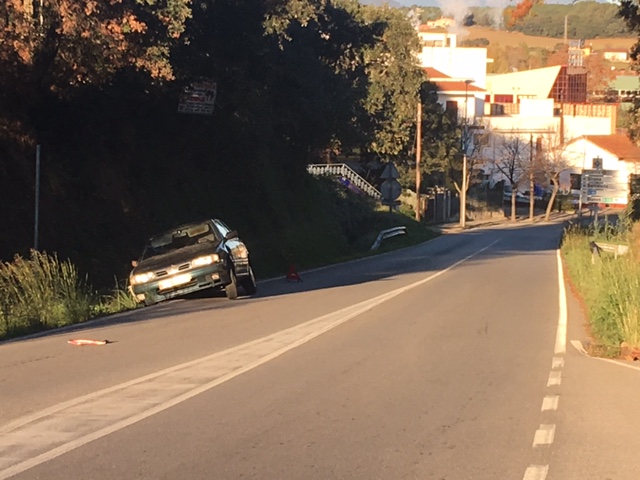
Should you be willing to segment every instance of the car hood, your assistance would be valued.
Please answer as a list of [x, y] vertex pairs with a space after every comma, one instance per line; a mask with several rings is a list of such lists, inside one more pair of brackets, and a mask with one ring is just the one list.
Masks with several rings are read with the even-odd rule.
[[135, 274], [164, 269], [173, 266], [177, 266], [188, 262], [198, 257], [215, 253], [217, 253], [219, 243], [206, 243], [204, 244], [194, 245], [143, 260], [133, 269], [132, 274]]

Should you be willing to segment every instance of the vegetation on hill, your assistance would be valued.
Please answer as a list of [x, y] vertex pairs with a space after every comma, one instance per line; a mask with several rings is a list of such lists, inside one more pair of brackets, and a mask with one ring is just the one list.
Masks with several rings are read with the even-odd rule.
[[[593, 1], [576, 2], [568, 5], [547, 3], [536, 0], [522, 0], [519, 2], [511, 3], [504, 9], [487, 6], [480, 6], [470, 7], [465, 17], [456, 19], [464, 26], [480, 26], [503, 30], [520, 32], [526, 35], [562, 39], [565, 33], [565, 16], [567, 19], [567, 38], [585, 39], [629, 37], [629, 31], [624, 21], [618, 14], [618, 5], [611, 3], [604, 3]], [[419, 7], [420, 18], [423, 23], [452, 13], [438, 7]]]
[[[355, 0], [317, 2], [310, 0], [168, 0], [160, 2], [93, 0], [63, 0], [45, 3], [13, 1], [0, 2], [0, 197], [4, 234], [0, 236], [0, 258], [8, 262], [16, 253], [28, 258], [34, 240], [35, 166], [36, 144], [41, 146], [39, 249], [72, 261], [95, 285], [109, 287], [125, 277], [148, 236], [175, 223], [216, 215], [239, 231], [249, 245], [259, 277], [285, 272], [291, 257], [308, 267], [350, 252], [367, 232], [374, 207], [356, 202], [306, 174], [306, 164], [331, 159], [338, 153], [354, 152], [361, 158], [410, 164], [415, 135], [415, 113], [419, 90], [426, 80], [413, 61], [418, 39], [401, 10], [361, 5]], [[213, 116], [178, 114], [179, 97], [193, 81], [209, 78], [218, 85]], [[443, 113], [433, 96], [424, 96], [425, 110], [436, 116]], [[447, 127], [452, 135], [457, 132], [455, 123]]]

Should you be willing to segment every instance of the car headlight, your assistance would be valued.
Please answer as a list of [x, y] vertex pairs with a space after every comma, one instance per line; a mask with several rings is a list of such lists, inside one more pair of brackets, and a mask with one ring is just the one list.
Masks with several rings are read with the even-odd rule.
[[152, 272], [148, 272], [140, 274], [134, 275], [130, 277], [130, 284], [133, 285], [141, 284], [146, 283], [153, 279], [156, 275]]
[[211, 254], [213, 255], [209, 255], [196, 258], [190, 262], [193, 267], [196, 267], [208, 265], [219, 261], [219, 256], [216, 254]]
[[248, 258], [249, 253], [246, 247], [242, 244], [241, 244], [236, 247], [233, 250], [234, 257], [244, 259]]

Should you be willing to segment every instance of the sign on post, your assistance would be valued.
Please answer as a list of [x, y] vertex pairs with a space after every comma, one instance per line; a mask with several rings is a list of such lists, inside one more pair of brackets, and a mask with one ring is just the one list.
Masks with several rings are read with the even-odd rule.
[[212, 115], [214, 110], [215, 101], [217, 93], [217, 86], [216, 82], [206, 80], [204, 81], [193, 82], [185, 88], [184, 92], [180, 96], [178, 107], [178, 113], [204, 115]]
[[619, 172], [616, 170], [610, 170], [592, 169], [590, 170], [583, 170], [582, 177], [581, 199], [583, 203], [627, 204], [628, 190], [626, 182], [618, 176]]

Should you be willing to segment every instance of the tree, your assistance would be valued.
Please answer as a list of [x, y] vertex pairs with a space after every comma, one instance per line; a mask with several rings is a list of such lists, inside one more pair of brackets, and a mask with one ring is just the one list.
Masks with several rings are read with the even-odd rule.
[[552, 186], [552, 192], [545, 213], [545, 220], [549, 220], [550, 216], [559, 188], [559, 179], [562, 172], [568, 169], [571, 165], [566, 151], [568, 143], [566, 135], [561, 135], [557, 132], [553, 132], [542, 136], [539, 143], [542, 150], [537, 156], [539, 163], [539, 170], [543, 173], [547, 180]]
[[516, 132], [513, 132], [507, 136], [502, 135], [495, 138], [498, 144], [497, 149], [497, 157], [492, 159], [492, 163], [496, 170], [504, 176], [511, 186], [511, 213], [510, 217], [513, 222], [516, 218], [516, 196], [519, 186], [527, 179], [529, 150], [529, 143], [524, 141]]
[[569, 60], [568, 45], [563, 45], [561, 44], [557, 46], [556, 50], [551, 54], [547, 58], [547, 66], [567, 65]]
[[363, 10], [365, 21], [376, 26], [377, 32], [375, 44], [364, 52], [365, 69], [368, 81], [368, 91], [364, 106], [369, 118], [367, 128], [370, 133], [366, 150], [384, 158], [397, 157], [402, 154], [406, 156], [413, 143], [417, 97], [420, 86], [424, 79], [424, 74], [415, 64], [415, 56], [419, 49], [418, 37], [407, 18], [398, 10], [385, 7], [376, 7], [370, 6]]
[[612, 63], [598, 54], [592, 54], [585, 57], [585, 64], [587, 75], [587, 91], [590, 96], [598, 92], [603, 92], [607, 90], [612, 80], [614, 80], [616, 75], [615, 70], [612, 69]]

